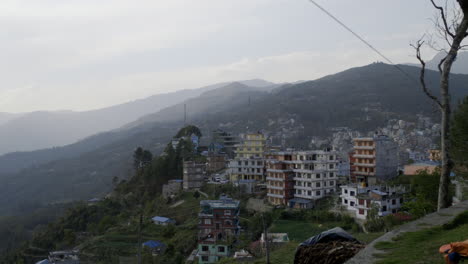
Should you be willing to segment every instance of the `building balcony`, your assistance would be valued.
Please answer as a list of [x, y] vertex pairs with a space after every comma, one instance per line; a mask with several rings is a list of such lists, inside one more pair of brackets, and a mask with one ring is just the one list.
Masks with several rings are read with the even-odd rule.
[[284, 195], [269, 193], [267, 193], [267, 196], [270, 197], [278, 198], [282, 199], [286, 197]]
[[300, 194], [295, 194], [294, 197], [296, 198], [300, 198], [310, 200], [315, 200], [319, 199], [323, 197], [323, 195], [317, 196], [308, 195]]
[[269, 172], [280, 173], [284, 173], [291, 172], [294, 170], [290, 169], [271, 169], [269, 168], [265, 171]]
[[375, 172], [367, 172], [355, 171], [351, 174], [354, 176], [375, 176]]
[[334, 180], [333, 178], [318, 178], [318, 179], [314, 177], [312, 178], [306, 178], [298, 177], [294, 177], [293, 179], [294, 181], [311, 182], [324, 181], [324, 179], [329, 180], [327, 179]]
[[356, 146], [355, 144], [354, 149], [365, 150], [374, 150], [375, 148], [375, 146]]
[[362, 167], [376, 167], [376, 164], [374, 163], [353, 163], [353, 166]]
[[371, 159], [375, 158], [375, 155], [358, 154], [354, 154], [353, 157], [356, 158], [367, 158]]
[[285, 189], [285, 187], [275, 186], [271, 185], [267, 185], [267, 189], [281, 190]]
[[354, 206], [355, 208], [359, 209], [368, 210], [372, 208], [365, 206], [367, 205], [360, 205], [356, 203]]
[[302, 173], [314, 173], [331, 172], [338, 172], [338, 168], [328, 169], [330, 168], [322, 169], [315, 169], [311, 170], [307, 169], [301, 169], [297, 168], [299, 169], [293, 169], [293, 172]]
[[283, 182], [286, 180], [283, 178], [267, 177], [266, 177], [266, 180], [269, 181], [274, 181]]

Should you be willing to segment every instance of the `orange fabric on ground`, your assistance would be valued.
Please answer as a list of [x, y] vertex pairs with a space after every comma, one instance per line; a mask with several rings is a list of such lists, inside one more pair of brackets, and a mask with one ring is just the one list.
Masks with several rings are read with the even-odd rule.
[[461, 242], [454, 242], [450, 244], [451, 248], [450, 252], [448, 253], [456, 252], [462, 256], [463, 257], [468, 257], [468, 240]]

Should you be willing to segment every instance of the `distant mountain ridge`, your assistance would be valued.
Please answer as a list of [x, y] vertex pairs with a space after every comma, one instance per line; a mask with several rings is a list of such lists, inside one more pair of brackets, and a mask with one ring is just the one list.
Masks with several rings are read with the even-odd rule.
[[[101, 109], [82, 112], [66, 111], [56, 111], [52, 112], [42, 111], [18, 114], [0, 113], [0, 138], [7, 138], [9, 139], [0, 141], [0, 155], [11, 152], [24, 151], [30, 151], [41, 149], [67, 145], [97, 133], [112, 130], [135, 120], [147, 114], [156, 112], [164, 108], [184, 101], [190, 98], [196, 97], [206, 91], [212, 90], [230, 84], [228, 83], [221, 83], [200, 88], [188, 90], [182, 90], [170, 93], [156, 95], [126, 103]], [[264, 90], [273, 89], [277, 84], [258, 79], [240, 81], [240, 82]]]
[[[466, 52], [459, 52], [457, 58], [452, 67], [452, 68], [451, 72], [455, 74], [468, 74], [468, 51], [464, 51]], [[440, 62], [442, 58], [446, 56], [446, 52], [442, 51], [438, 53], [432, 58], [433, 59], [427, 61], [426, 64], [427, 69], [438, 71], [438, 65]], [[420, 67], [420, 64], [411, 63], [407, 65], [413, 66]]]
[[[354, 68], [316, 80], [284, 85], [273, 89], [273, 92], [266, 92], [238, 83], [233, 83], [189, 99], [161, 110], [120, 129], [94, 136], [70, 146], [68, 157], [51, 161], [0, 177], [0, 214], [46, 203], [90, 198], [94, 196], [101, 196], [111, 189], [113, 177], [125, 178], [131, 175], [132, 168], [131, 161], [132, 153], [136, 147], [141, 146], [152, 151], [157, 155], [183, 123], [184, 103], [187, 107], [188, 122], [201, 128], [206, 138], [213, 129], [222, 128], [234, 133], [262, 130], [278, 139], [283, 139], [287, 135], [287, 145], [307, 147], [312, 137], [330, 135], [330, 127], [344, 127], [365, 132], [371, 131], [386, 123], [386, 120], [396, 118], [410, 120], [418, 114], [438, 118], [437, 110], [430, 100], [424, 95], [418, 83], [402, 74], [391, 65], [376, 63], [366, 66]], [[451, 91], [453, 103], [468, 95], [468, 75], [454, 74], [451, 78]], [[427, 83], [432, 92], [438, 96], [439, 72], [427, 71]], [[419, 75], [419, 68], [401, 65], [403, 69], [415, 78]], [[63, 148], [51, 151], [48, 155], [58, 157]], [[0, 166], [4, 160], [5, 156], [0, 158]], [[81, 149], [79, 155], [75, 149]]]

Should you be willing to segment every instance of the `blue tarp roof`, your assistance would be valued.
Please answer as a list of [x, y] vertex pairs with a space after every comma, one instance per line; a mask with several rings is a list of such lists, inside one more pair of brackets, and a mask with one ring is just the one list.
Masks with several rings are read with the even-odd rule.
[[174, 221], [172, 219], [164, 217], [158, 216], [156, 216], [152, 218], [153, 221], [164, 222]]
[[165, 246], [165, 244], [159, 241], [155, 241], [151, 240], [145, 242], [141, 245], [146, 246], [150, 248], [156, 248], [160, 247]]

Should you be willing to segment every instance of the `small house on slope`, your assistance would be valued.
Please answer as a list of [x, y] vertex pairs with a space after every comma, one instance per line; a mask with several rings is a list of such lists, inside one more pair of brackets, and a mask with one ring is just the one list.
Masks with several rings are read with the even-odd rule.
[[176, 221], [172, 219], [160, 216], [156, 216], [152, 218], [152, 221], [157, 225], [163, 225], [165, 226], [171, 224], [176, 224]]

